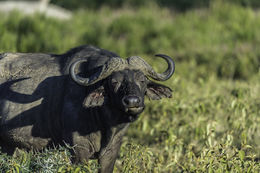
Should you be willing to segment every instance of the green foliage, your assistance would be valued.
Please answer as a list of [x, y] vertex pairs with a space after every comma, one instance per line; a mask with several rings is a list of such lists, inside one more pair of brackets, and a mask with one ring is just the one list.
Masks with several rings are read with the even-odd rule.
[[[104, 7], [98, 10], [77, 11], [71, 21], [57, 21], [38, 14], [33, 17], [23, 16], [16, 12], [8, 16], [3, 16], [0, 20], [0, 52], [43, 52], [62, 53], [71, 48], [83, 44], [92, 44], [116, 52], [123, 57], [134, 55], [139, 55], [143, 57], [158, 71], [165, 69], [165, 64], [151, 56], [156, 53], [164, 53], [173, 57], [176, 63], [176, 73], [171, 80], [164, 82], [173, 89], [173, 98], [156, 101], [146, 101], [146, 109], [137, 121], [132, 124], [124, 140], [119, 157], [116, 163], [115, 172], [260, 172], [260, 127], [260, 91], [260, 52], [258, 48], [260, 41], [260, 15], [252, 9], [220, 2], [210, 4], [208, 9], [194, 10], [176, 14], [170, 10], [153, 5], [137, 9], [128, 8], [113, 10]], [[12, 157], [0, 153], [0, 172], [48, 172], [97, 172], [98, 165], [96, 161], [75, 165], [71, 163], [69, 153], [66, 149], [47, 150], [40, 153], [19, 151]]]

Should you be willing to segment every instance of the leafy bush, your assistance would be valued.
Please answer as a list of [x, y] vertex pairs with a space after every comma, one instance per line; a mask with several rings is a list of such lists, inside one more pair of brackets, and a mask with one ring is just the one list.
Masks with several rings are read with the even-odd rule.
[[95, 172], [98, 168], [98, 167], [97, 163], [93, 161], [85, 164], [83, 165], [75, 165], [71, 164], [70, 158], [70, 154], [67, 148], [65, 148], [59, 147], [61, 148], [53, 149], [47, 149], [41, 152], [26, 152], [19, 149], [17, 149], [12, 157], [6, 155], [1, 153], [0, 158], [0, 171], [3, 172], [17, 173], [21, 172], [24, 173], [35, 172], [37, 169], [37, 172], [48, 173], [56, 172], [63, 173], [69, 173], [67, 172], [76, 173], [80, 173]]
[[[192, 68], [193, 64], [197, 68], [196, 73], [203, 78], [207, 78], [206, 73], [214, 74], [220, 78], [239, 79], [248, 79], [259, 71], [260, 57], [260, 52], [256, 45], [260, 43], [259, 18], [252, 9], [233, 6], [229, 4], [215, 3], [208, 10], [192, 11], [182, 14], [176, 15], [166, 9], [153, 6], [136, 10], [119, 10], [114, 12], [107, 8], [104, 8], [98, 11], [81, 11], [77, 12], [71, 21], [57, 21], [38, 14], [34, 17], [27, 17], [14, 13], [9, 16], [5, 16], [0, 22], [1, 29], [0, 34], [0, 51], [39, 52], [45, 52], [62, 53], [72, 47], [82, 44], [90, 44], [114, 51], [124, 57], [136, 54], [143, 54], [151, 56], [156, 53], [161, 52], [171, 55], [178, 61], [185, 62]], [[157, 15], [153, 15], [156, 10]]]

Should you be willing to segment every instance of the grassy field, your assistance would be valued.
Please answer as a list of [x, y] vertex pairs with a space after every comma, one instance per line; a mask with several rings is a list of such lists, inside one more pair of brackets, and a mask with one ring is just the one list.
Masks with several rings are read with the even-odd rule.
[[[127, 8], [114, 10], [107, 8], [96, 10], [77, 11], [74, 17], [69, 21], [59, 21], [39, 15], [32, 17], [25, 17], [15, 12], [0, 19], [0, 52], [43, 52], [62, 53], [73, 47], [83, 44], [90, 44], [116, 52], [123, 57], [134, 55], [139, 55], [143, 57], [159, 71], [165, 70], [165, 65], [153, 58], [154, 53], [163, 53], [172, 56], [176, 62], [176, 73], [171, 80], [164, 82], [173, 89], [173, 98], [168, 100], [154, 101], [146, 100], [146, 110], [137, 121], [132, 124], [124, 140], [114, 171], [119, 173], [124, 172], [215, 172], [260, 172], [260, 32], [260, 16], [259, 11], [228, 4], [212, 3], [208, 9], [193, 10], [183, 13], [179, 13], [153, 5], [136, 9]], [[97, 172], [98, 165], [95, 160], [81, 165], [73, 165], [70, 161], [70, 155], [66, 149], [60, 148], [55, 150], [47, 150], [41, 153], [25, 152], [18, 149], [12, 157], [4, 154], [0, 154], [0, 172]]]

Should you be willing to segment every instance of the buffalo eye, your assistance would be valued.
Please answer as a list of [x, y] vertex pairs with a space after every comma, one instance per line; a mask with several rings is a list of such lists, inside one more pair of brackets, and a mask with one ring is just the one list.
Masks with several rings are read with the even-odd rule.
[[145, 84], [146, 83], [146, 79], [144, 78], [140, 80], [141, 85], [142, 84]]
[[115, 87], [120, 83], [115, 79], [112, 79], [111, 82], [112, 86]]
[[117, 80], [113, 78], [111, 80], [111, 84], [115, 92], [120, 86], [120, 82]]
[[137, 84], [139, 86], [140, 90], [141, 88], [145, 88], [147, 83], [147, 81], [146, 77], [141, 77], [140, 79], [139, 77]]
[[144, 76], [142, 76], [139, 81], [141, 82], [139, 83], [145, 84], [147, 82], [147, 78]]
[[146, 76], [142, 73], [142, 72], [138, 71], [134, 74], [134, 79], [139, 82], [136, 83], [139, 83], [141, 85], [146, 84], [147, 80]]

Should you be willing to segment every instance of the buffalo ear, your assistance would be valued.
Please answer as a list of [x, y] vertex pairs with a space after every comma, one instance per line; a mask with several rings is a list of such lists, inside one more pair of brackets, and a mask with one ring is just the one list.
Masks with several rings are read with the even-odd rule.
[[100, 87], [96, 89], [89, 93], [84, 100], [83, 105], [84, 107], [89, 108], [93, 107], [102, 106], [104, 104], [105, 100], [105, 91], [103, 87]]
[[166, 86], [150, 81], [147, 85], [146, 95], [147, 95], [149, 99], [156, 100], [158, 100], [165, 97], [167, 98], [171, 98], [172, 96], [172, 89]]

